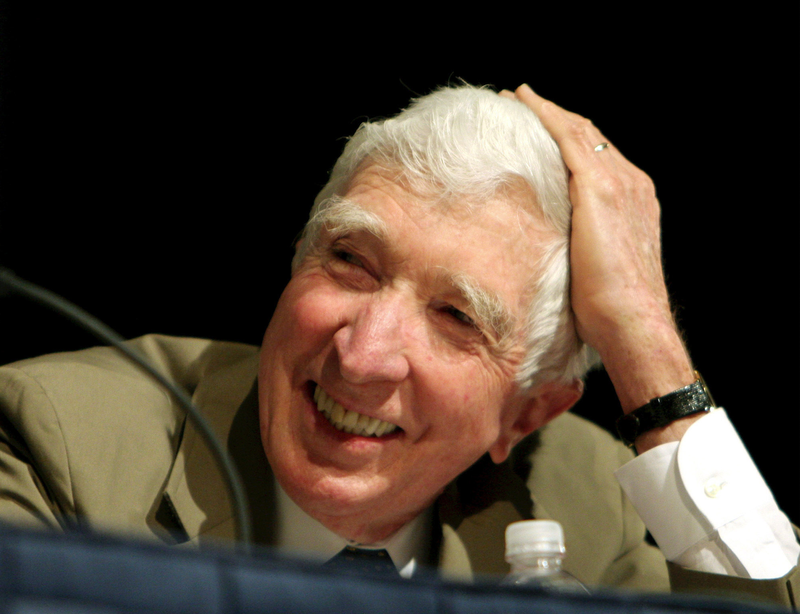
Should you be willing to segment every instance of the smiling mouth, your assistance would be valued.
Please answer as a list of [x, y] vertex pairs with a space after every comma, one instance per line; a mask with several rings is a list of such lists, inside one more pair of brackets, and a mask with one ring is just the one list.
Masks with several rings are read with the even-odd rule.
[[330, 424], [339, 430], [351, 434], [369, 437], [379, 437], [390, 434], [399, 428], [395, 425], [377, 418], [373, 418], [347, 409], [332, 399], [317, 383], [314, 390], [314, 399], [317, 405], [317, 409], [324, 415]]

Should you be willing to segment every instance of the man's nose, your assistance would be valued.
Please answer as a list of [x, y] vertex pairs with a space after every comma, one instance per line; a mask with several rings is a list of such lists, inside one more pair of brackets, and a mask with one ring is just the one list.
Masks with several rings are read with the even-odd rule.
[[403, 300], [397, 297], [373, 295], [357, 308], [348, 322], [334, 334], [334, 344], [338, 354], [340, 371], [345, 380], [357, 384], [382, 381], [401, 382], [409, 373], [408, 353], [410, 336], [409, 331], [409, 312], [403, 306]]

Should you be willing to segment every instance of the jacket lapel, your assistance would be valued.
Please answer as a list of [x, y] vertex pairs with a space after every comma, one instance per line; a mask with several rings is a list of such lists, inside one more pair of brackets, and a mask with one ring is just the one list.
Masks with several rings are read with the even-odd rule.
[[[254, 542], [263, 545], [273, 545], [275, 497], [272, 476], [261, 444], [258, 415], [257, 388], [255, 381], [258, 357], [254, 356], [224, 368], [203, 379], [193, 395], [193, 400], [231, 457], [241, 477], [249, 504]], [[167, 482], [161, 506], [167, 508], [182, 537], [181, 541], [197, 546], [222, 540], [236, 540], [236, 525], [226, 481], [208, 445], [192, 421], [188, 419], [173, 467]], [[239, 406], [235, 412], [230, 409]]]
[[511, 570], [505, 560], [505, 529], [509, 523], [532, 518], [533, 505], [530, 493], [522, 479], [515, 474], [508, 462], [496, 466], [487, 454], [446, 489], [438, 501], [438, 509], [442, 530], [438, 565], [443, 576], [453, 579], [471, 580], [478, 576], [503, 577]]

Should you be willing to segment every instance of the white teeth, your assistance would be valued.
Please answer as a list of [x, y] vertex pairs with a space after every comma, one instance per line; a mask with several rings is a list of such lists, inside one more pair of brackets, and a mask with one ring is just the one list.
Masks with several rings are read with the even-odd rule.
[[[333, 423], [340, 423], [344, 420], [346, 412], [342, 406], [337, 404], [331, 404], [322, 410], [328, 417]], [[332, 409], [330, 408], [333, 405]]]
[[363, 433], [365, 435], [373, 435], [379, 425], [382, 421], [376, 418], [371, 418]]
[[344, 427], [352, 429], [355, 425], [359, 417], [361, 415], [353, 411], [348, 410], [345, 415], [344, 419], [342, 422]]
[[353, 429], [353, 433], [361, 435], [364, 434], [364, 429], [370, 424], [371, 418], [367, 416], [363, 415], [359, 415], [359, 417]]
[[379, 437], [385, 434], [391, 433], [395, 428], [395, 426], [391, 424], [386, 422], [381, 422], [383, 423], [379, 424], [375, 432], [375, 436]]
[[318, 384], [313, 395], [318, 409], [334, 427], [345, 432], [359, 435], [379, 437], [392, 432], [397, 429], [396, 425], [346, 409], [332, 399]]

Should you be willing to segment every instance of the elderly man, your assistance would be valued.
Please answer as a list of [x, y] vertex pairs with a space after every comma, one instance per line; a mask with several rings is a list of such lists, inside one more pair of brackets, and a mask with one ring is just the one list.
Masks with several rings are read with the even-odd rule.
[[[572, 572], [587, 583], [658, 589], [667, 586], [666, 555], [675, 587], [712, 586], [766, 594], [788, 603], [800, 546], [720, 409], [715, 411], [691, 364], [672, 319], [660, 261], [659, 210], [651, 181], [625, 159], [591, 123], [538, 97], [525, 85], [513, 93], [464, 88], [442, 90], [424, 98], [392, 120], [362, 126], [351, 139], [317, 199], [293, 262], [293, 274], [267, 329], [260, 353], [250, 346], [148, 336], [133, 343], [189, 390], [235, 458], [250, 498], [258, 542], [327, 559], [347, 544], [386, 549], [403, 576], [430, 564], [455, 577], [504, 572], [502, 534], [509, 521], [551, 516], [565, 525]], [[232, 536], [233, 524], [222, 481], [207, 449], [167, 395], [110, 350], [105, 348], [20, 362], [2, 370], [1, 517], [66, 529], [73, 524], [156, 535], [169, 542], [203, 542]], [[642, 455], [618, 470], [619, 479], [664, 552], [645, 544], [644, 529], [611, 474], [631, 458], [625, 447], [586, 422], [565, 413], [582, 394], [582, 377], [597, 357], [601, 357], [627, 415], [622, 431]]]

